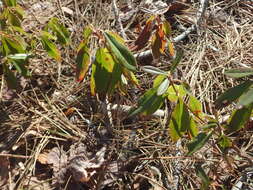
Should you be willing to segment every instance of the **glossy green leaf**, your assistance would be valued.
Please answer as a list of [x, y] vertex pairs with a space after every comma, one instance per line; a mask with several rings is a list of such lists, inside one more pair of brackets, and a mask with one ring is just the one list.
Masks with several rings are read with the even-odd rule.
[[58, 50], [56, 45], [49, 39], [47, 35], [42, 34], [40, 37], [41, 37], [41, 41], [44, 49], [45, 49], [49, 56], [53, 58], [57, 61], [60, 61], [61, 59], [61, 54], [59, 50]]
[[241, 84], [229, 89], [226, 91], [221, 95], [218, 98], [215, 102], [215, 106], [218, 108], [221, 108], [225, 106], [223, 105], [228, 105], [232, 103], [234, 101], [238, 99], [243, 93], [247, 92], [249, 88], [253, 85], [253, 81], [249, 81], [249, 80]]
[[108, 49], [110, 49], [115, 59], [121, 64], [128, 69], [132, 71], [136, 71], [136, 69], [137, 63], [135, 58], [133, 54], [128, 49], [126, 46], [119, 42], [117, 40], [114, 36], [107, 32], [105, 32], [104, 35], [106, 39], [107, 43]]
[[143, 66], [141, 69], [145, 72], [158, 75], [163, 75], [167, 76], [169, 74], [167, 72], [163, 71], [158, 68], [151, 66]]
[[7, 82], [7, 86], [12, 89], [16, 89], [18, 86], [17, 80], [13, 72], [9, 69], [8, 64], [7, 66], [4, 62], [4, 64], [1, 65], [3, 65], [3, 69], [6, 82]]
[[172, 113], [171, 118], [169, 125], [171, 139], [175, 141], [179, 139], [186, 131], [190, 129], [190, 124], [191, 124], [189, 112], [186, 106], [181, 98], [180, 98], [175, 108]]
[[206, 174], [204, 170], [200, 164], [196, 164], [195, 167], [196, 175], [200, 178], [202, 182], [200, 190], [205, 190], [209, 189], [209, 186], [211, 182], [209, 178]]
[[81, 43], [79, 47], [78, 46], [76, 61], [77, 66], [76, 71], [76, 80], [79, 82], [81, 82], [84, 78], [88, 70], [91, 63], [90, 58], [90, 51], [86, 44], [87, 43]]
[[170, 68], [171, 73], [173, 73], [177, 67], [181, 60], [183, 56], [183, 51], [181, 50], [177, 50], [176, 52], [176, 56], [172, 61], [171, 70]]
[[168, 78], [166, 78], [160, 85], [157, 90], [157, 95], [159, 96], [164, 94], [164, 92], [165, 94], [170, 84], [170, 82]]
[[138, 100], [138, 104], [136, 108], [131, 109], [128, 116], [131, 117], [137, 114], [142, 113], [145, 115], [148, 115], [153, 113], [162, 106], [164, 99], [162, 96], [157, 96], [157, 88], [153, 88], [145, 92], [145, 94]]
[[242, 68], [240, 69], [232, 69], [225, 72], [225, 75], [230, 76], [228, 77], [239, 78], [249, 76], [253, 76], [253, 69], [249, 68]]
[[54, 18], [51, 18], [48, 24], [48, 27], [56, 34], [57, 38], [58, 41], [63, 45], [65, 45], [69, 43], [70, 41], [70, 34], [63, 24], [61, 24], [57, 18], [53, 17]]
[[239, 130], [244, 127], [244, 125], [248, 122], [252, 112], [253, 104], [248, 105], [250, 106], [246, 106], [240, 109], [235, 110], [232, 114], [230, 118], [230, 120], [228, 126], [227, 126], [229, 131], [232, 132]]
[[204, 132], [198, 134], [191, 142], [187, 144], [188, 151], [187, 155], [190, 156], [197, 151], [203, 147], [208, 141], [211, 136], [212, 136], [213, 132], [212, 131], [208, 133], [209, 134], [203, 133]]
[[240, 106], [246, 106], [252, 103], [253, 103], [253, 88], [251, 88], [239, 98], [238, 103], [237, 105]]
[[95, 62], [92, 66], [91, 86], [91, 90], [93, 95], [96, 93], [103, 94], [103, 95], [108, 94], [112, 94], [115, 89], [116, 85], [121, 79], [122, 69], [121, 65], [114, 61], [114, 60], [108, 49], [104, 48], [99, 48], [96, 53], [96, 58]]

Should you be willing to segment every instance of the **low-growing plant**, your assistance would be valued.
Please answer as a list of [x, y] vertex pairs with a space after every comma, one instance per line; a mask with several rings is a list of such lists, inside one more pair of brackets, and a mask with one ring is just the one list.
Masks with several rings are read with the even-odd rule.
[[[77, 82], [82, 82], [91, 68], [90, 85], [91, 95], [97, 95], [102, 99], [112, 96], [116, 91], [125, 92], [127, 91], [126, 85], [131, 84], [139, 87], [139, 82], [135, 74], [136, 70], [156, 75], [152, 88], [148, 89], [139, 99], [136, 106], [130, 110], [127, 117], [135, 117], [137, 114], [148, 115], [152, 114], [163, 107], [165, 101], [169, 101], [175, 104], [168, 122], [168, 131], [172, 140], [176, 141], [184, 137], [189, 139], [187, 146], [188, 150], [187, 156], [191, 156], [197, 151], [201, 149], [208, 141], [212, 137], [224, 153], [226, 149], [233, 146], [233, 141], [229, 138], [228, 133], [237, 131], [243, 128], [247, 123], [252, 115], [253, 103], [253, 81], [249, 79], [242, 83], [225, 91], [215, 102], [216, 108], [216, 114], [214, 118], [204, 113], [202, 108], [202, 104], [191, 92], [189, 85], [184, 81], [174, 78], [174, 74], [183, 56], [183, 51], [175, 49], [171, 37], [171, 29], [170, 24], [166, 21], [162, 21], [159, 16], [153, 16], [148, 19], [144, 28], [133, 45], [129, 48], [125, 41], [116, 32], [96, 30], [92, 26], [88, 26], [84, 29], [82, 42], [79, 45], [76, 52], [76, 78]], [[17, 77], [17, 73], [25, 77], [32, 76], [27, 66], [29, 62], [29, 58], [37, 54], [31, 41], [41, 44], [48, 55], [57, 61], [61, 62], [61, 53], [57, 45], [67, 46], [71, 43], [69, 31], [65, 27], [57, 18], [51, 18], [43, 30], [39, 32], [37, 36], [32, 36], [23, 30], [21, 24], [24, 14], [24, 12], [15, 0], [3, 0], [4, 9], [0, 16], [0, 40], [1, 48], [0, 50], [1, 64], [8, 87], [13, 88], [17, 88], [18, 84]], [[153, 66], [138, 66], [136, 59], [132, 51], [140, 50], [147, 46], [151, 39], [151, 48], [154, 59], [159, 59], [166, 51], [170, 55], [172, 59], [169, 70], [165, 71]], [[237, 101], [237, 103], [227, 123], [220, 123], [219, 120], [218, 110]], [[236, 69], [225, 72], [226, 75], [234, 78], [249, 77], [253, 75], [253, 69]], [[204, 189], [207, 189], [210, 181], [199, 164], [196, 168], [197, 174], [201, 177]], [[94, 52], [90, 50], [91, 37], [96, 38], [99, 46]]]

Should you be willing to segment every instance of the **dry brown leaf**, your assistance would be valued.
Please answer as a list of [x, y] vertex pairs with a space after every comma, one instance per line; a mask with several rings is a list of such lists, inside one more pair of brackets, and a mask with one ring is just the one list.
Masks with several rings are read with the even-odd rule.
[[9, 159], [6, 157], [0, 157], [0, 187], [6, 184], [8, 179], [8, 175], [10, 164]]
[[134, 43], [135, 47], [130, 50], [135, 51], [137, 51], [143, 48], [144, 47], [145, 47], [151, 36], [153, 28], [154, 28], [154, 21], [155, 17], [151, 17], [146, 23], [146, 24], [139, 36]]

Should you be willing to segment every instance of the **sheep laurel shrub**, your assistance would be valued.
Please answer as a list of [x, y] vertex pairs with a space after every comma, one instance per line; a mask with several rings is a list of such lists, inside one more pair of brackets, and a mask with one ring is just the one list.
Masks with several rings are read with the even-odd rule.
[[[103, 98], [112, 96], [117, 91], [123, 93], [127, 91], [127, 85], [132, 85], [139, 86], [139, 81], [135, 75], [136, 71], [146, 72], [156, 76], [152, 88], [148, 89], [139, 99], [136, 107], [133, 107], [128, 114], [128, 117], [133, 117], [138, 114], [148, 115], [152, 114], [163, 107], [165, 100], [175, 103], [168, 126], [168, 131], [172, 140], [176, 141], [183, 137], [187, 137], [189, 141], [187, 145], [188, 151], [187, 155], [190, 156], [200, 149], [208, 142], [210, 138], [214, 138], [221, 150], [225, 152], [226, 149], [233, 146], [233, 142], [226, 134], [237, 131], [244, 127], [247, 123], [252, 115], [253, 103], [253, 81], [249, 79], [242, 83], [226, 91], [215, 101], [216, 111], [232, 103], [236, 103], [236, 109], [232, 111], [231, 116], [226, 123], [220, 123], [217, 114], [215, 118], [208, 116], [203, 112], [201, 103], [191, 92], [188, 84], [173, 77], [176, 70], [183, 56], [183, 51], [175, 49], [171, 37], [171, 29], [170, 25], [167, 21], [163, 21], [157, 16], [153, 16], [147, 20], [146, 24], [130, 51], [123, 38], [116, 33], [109, 31], [100, 31], [96, 30], [91, 26], [87, 26], [83, 32], [83, 39], [77, 48], [76, 59], [76, 78], [77, 82], [82, 82], [91, 67], [90, 86], [91, 94], [99, 96]], [[36, 56], [36, 52], [34, 43], [39, 44], [40, 43], [49, 56], [59, 62], [61, 61], [61, 51], [57, 48], [60, 46], [67, 46], [71, 44], [70, 33], [60, 21], [56, 18], [51, 18], [43, 30], [37, 36], [33, 36], [23, 30], [21, 25], [24, 14], [23, 9], [17, 4], [16, 0], [3, 0], [3, 10], [0, 16], [0, 52], [1, 64], [6, 81], [9, 88], [17, 88], [18, 84], [17, 75], [21, 75], [25, 77], [30, 77], [31, 73], [27, 67], [31, 57]], [[135, 57], [131, 50], [139, 50], [147, 45], [151, 40], [151, 48], [152, 54], [155, 59], [160, 59], [160, 56], [167, 51], [172, 58], [170, 69], [166, 71], [160, 69], [153, 66], [147, 66], [139, 67]], [[248, 77], [253, 75], [253, 69], [234, 69], [224, 73], [228, 76], [236, 78], [243, 77]], [[99, 45], [93, 55], [90, 48], [90, 42], [93, 37], [97, 40]], [[206, 175], [202, 175], [206, 186], [208, 186], [210, 182]], [[196, 167], [197, 172], [203, 173], [201, 166]]]

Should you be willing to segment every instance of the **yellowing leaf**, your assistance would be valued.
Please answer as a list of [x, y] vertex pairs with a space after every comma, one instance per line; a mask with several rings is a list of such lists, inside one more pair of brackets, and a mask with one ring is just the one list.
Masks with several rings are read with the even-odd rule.
[[152, 39], [152, 52], [153, 56], [155, 59], [159, 58], [161, 54], [164, 54], [167, 41], [165, 37], [165, 33], [164, 33], [162, 24], [160, 24], [155, 34]]
[[175, 51], [174, 44], [169, 40], [168, 43], [168, 47], [169, 53], [173, 58], [175, 55]]
[[76, 80], [79, 82], [81, 82], [84, 78], [88, 70], [91, 63], [90, 58], [90, 56], [89, 49], [85, 43], [81, 43], [78, 49], [77, 54], [76, 61], [77, 65], [76, 72]]
[[174, 87], [172, 86], [169, 87], [167, 91], [168, 95], [168, 99], [172, 102], [177, 102], [179, 98], [183, 98], [187, 93], [187, 92], [184, 87], [183, 85], [174, 85]]
[[202, 118], [203, 117], [202, 106], [201, 102], [194, 97], [195, 96], [190, 95], [189, 102], [189, 107], [195, 116]]
[[131, 81], [134, 85], [139, 86], [139, 82], [137, 78], [136, 77], [133, 72], [126, 69], [123, 69], [123, 73], [126, 78]]
[[99, 48], [96, 53], [96, 58], [95, 62], [92, 66], [91, 86], [91, 90], [92, 94], [98, 93], [103, 95], [108, 94], [112, 94], [115, 89], [117, 83], [120, 82], [121, 78], [122, 70], [121, 65], [114, 61], [112, 56], [108, 50], [109, 49], [103, 48]]
[[190, 116], [188, 110], [182, 99], [180, 98], [174, 110], [173, 111], [169, 125], [170, 132], [169, 130], [169, 132], [172, 139], [173, 140], [175, 141], [179, 139], [186, 131], [190, 129], [190, 123], [191, 125]]
[[168, 21], [164, 21], [162, 27], [165, 34], [168, 38], [171, 36], [172, 32], [171, 26], [169, 22]]

